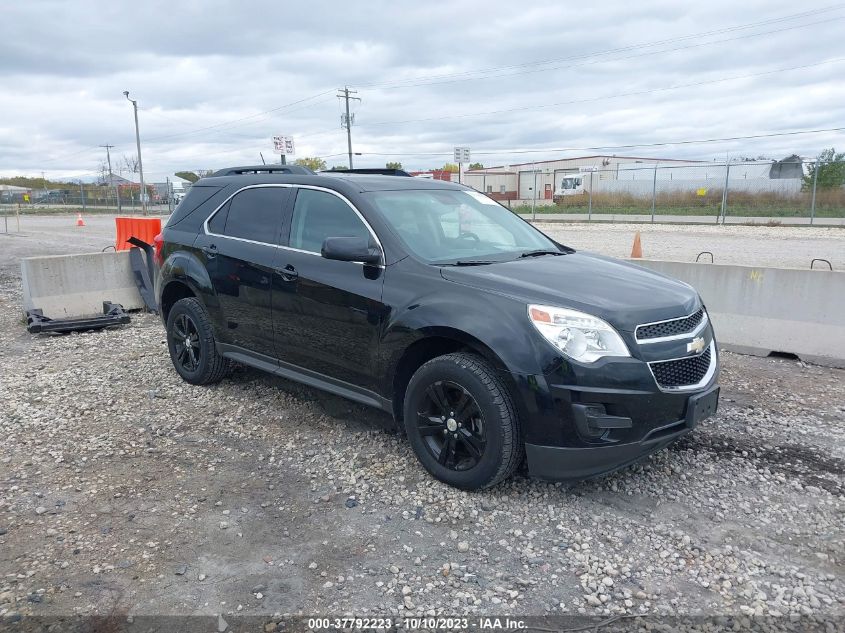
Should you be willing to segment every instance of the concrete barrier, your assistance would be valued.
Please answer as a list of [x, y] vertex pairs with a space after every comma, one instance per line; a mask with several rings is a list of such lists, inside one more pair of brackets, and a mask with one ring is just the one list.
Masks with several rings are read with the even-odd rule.
[[828, 366], [845, 368], [845, 272], [818, 270], [785, 269], [636, 259], [632, 262], [681, 280], [696, 288], [708, 308], [720, 347], [728, 350], [765, 356], [773, 352], [791, 353], [806, 361]]
[[107, 300], [122, 305], [126, 311], [145, 307], [136, 285], [130, 262], [129, 251], [22, 258], [21, 266], [24, 311], [39, 307], [45, 316], [52, 318], [72, 318], [102, 314], [103, 302]]

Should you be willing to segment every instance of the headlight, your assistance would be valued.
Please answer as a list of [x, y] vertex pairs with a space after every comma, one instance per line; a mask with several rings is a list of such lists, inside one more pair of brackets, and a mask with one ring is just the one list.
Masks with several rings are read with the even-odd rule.
[[540, 333], [553, 345], [568, 357], [581, 362], [590, 363], [604, 357], [612, 356], [629, 358], [630, 354], [624, 342], [614, 328], [604, 321], [594, 316], [574, 310], [540, 305], [528, 305], [528, 314], [531, 321]]

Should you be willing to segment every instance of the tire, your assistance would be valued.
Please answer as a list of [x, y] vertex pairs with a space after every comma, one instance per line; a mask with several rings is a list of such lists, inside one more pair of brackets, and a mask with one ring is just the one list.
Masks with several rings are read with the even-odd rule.
[[510, 392], [491, 364], [481, 357], [471, 353], [451, 353], [428, 361], [417, 370], [410, 380], [403, 405], [405, 430], [414, 452], [425, 469], [440, 481], [464, 490], [478, 490], [491, 487], [510, 477], [523, 461], [524, 450], [518, 417]]
[[[182, 298], [174, 304], [168, 315], [166, 327], [168, 348], [176, 372], [187, 382], [195, 385], [206, 385], [220, 382], [231, 370], [231, 363], [217, 352], [213, 331], [207, 311], [197, 298]], [[191, 340], [190, 348], [185, 342], [186, 338]]]

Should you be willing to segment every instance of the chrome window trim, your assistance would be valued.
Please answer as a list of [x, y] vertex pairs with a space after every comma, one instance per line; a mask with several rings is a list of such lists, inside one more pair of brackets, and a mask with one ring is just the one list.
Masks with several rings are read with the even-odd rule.
[[[372, 227], [356, 207], [343, 195], [331, 189], [314, 185], [306, 185], [291, 183], [264, 183], [244, 186], [233, 193], [212, 211], [203, 223], [203, 233], [208, 236], [232, 240], [259, 245], [322, 257], [321, 253], [279, 244], [275, 244], [215, 233], [211, 232], [208, 225], [212, 218], [238, 194], [248, 189], [265, 188], [293, 188], [317, 190], [332, 194], [344, 201], [353, 211], [365, 226], [376, 243], [381, 253], [381, 262], [376, 267], [384, 268], [385, 257], [383, 245]], [[363, 262], [350, 262], [363, 265]]]
[[696, 355], [648, 362], [647, 364], [652, 377], [660, 391], [667, 393], [673, 393], [695, 391], [705, 387], [712, 379], [715, 374], [718, 365], [714, 338], [709, 345], [710, 357], [710, 364], [704, 376], [698, 383], [691, 385], [684, 385], [673, 387], [662, 387], [659, 383], [654, 375], [652, 368], [652, 363], [662, 363], [689, 359], [699, 357], [706, 353], [706, 350]]
[[641, 345], [655, 343], [678, 340], [686, 338], [693, 338], [702, 331], [709, 321], [709, 317], [702, 305], [701, 309], [703, 313], [702, 320], [692, 331], [674, 335], [645, 339], [640, 340], [637, 336], [637, 330], [642, 327], [686, 319], [694, 315], [698, 310], [686, 316], [666, 320], [647, 323], [637, 325], [634, 330], [634, 337], [637, 343]]

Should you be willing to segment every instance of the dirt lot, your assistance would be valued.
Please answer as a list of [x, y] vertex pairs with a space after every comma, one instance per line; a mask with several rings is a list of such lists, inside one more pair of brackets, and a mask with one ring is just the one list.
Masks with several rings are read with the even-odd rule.
[[[714, 253], [715, 262], [761, 266], [809, 268], [812, 258], [827, 258], [836, 270], [845, 270], [845, 227], [797, 227], [674, 225], [538, 222], [537, 226], [554, 238], [570, 246], [617, 257], [629, 257], [635, 232], [641, 230], [644, 258], [694, 261], [698, 253], [706, 250]], [[98, 251], [114, 243], [115, 229], [113, 214], [85, 216], [86, 227], [75, 227], [76, 216], [21, 216], [21, 233], [15, 232], [15, 224], [10, 220], [10, 234], [1, 233], [0, 268], [12, 266], [22, 256]]]
[[96, 233], [0, 237], [0, 467], [0, 615], [125, 613], [144, 614], [422, 613], [435, 614], [809, 614], [841, 618], [845, 611], [845, 372], [784, 360], [724, 354], [720, 415], [669, 449], [605, 479], [569, 486], [534, 481], [521, 476], [493, 490], [473, 495], [449, 488], [427, 477], [386, 415], [246, 368], [213, 388], [187, 386], [172, 370], [158, 318], [137, 314], [129, 326], [105, 332], [53, 337], [29, 336], [21, 323], [17, 257], [29, 253], [98, 250], [112, 238], [105, 228]]
[[[845, 229], [838, 227], [825, 227], [709, 226], [670, 225], [662, 224], [578, 224], [538, 222], [536, 226], [558, 241], [578, 249], [589, 250], [616, 257], [630, 257], [635, 232], [640, 231], [644, 258], [680, 261], [694, 261], [701, 251], [712, 251], [715, 263], [798, 268], [808, 269], [813, 258], [823, 258], [830, 261], [835, 270], [845, 270]], [[828, 269], [824, 263], [815, 263], [816, 268]], [[700, 261], [709, 262], [709, 256], [703, 255]]]

